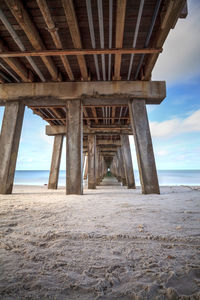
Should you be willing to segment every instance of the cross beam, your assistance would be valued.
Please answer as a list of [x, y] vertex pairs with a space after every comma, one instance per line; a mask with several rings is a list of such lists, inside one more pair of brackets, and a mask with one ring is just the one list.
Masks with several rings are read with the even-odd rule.
[[[83, 128], [83, 133], [84, 135], [91, 134], [110, 134], [108, 135], [116, 134], [120, 135], [121, 134], [128, 134], [132, 135], [133, 134], [132, 129], [128, 126], [127, 125], [114, 127], [91, 127], [84, 125]], [[53, 126], [47, 125], [46, 128], [46, 135], [52, 136], [59, 135], [66, 135], [66, 126], [59, 125]]]
[[34, 99], [40, 107], [42, 98], [47, 98], [55, 102], [55, 98], [58, 106], [59, 104], [59, 100], [94, 99], [100, 100], [108, 99], [112, 102], [111, 100], [120, 99], [145, 99], [145, 104], [160, 104], [166, 96], [166, 86], [164, 81], [115, 81], [111, 82], [64, 82], [32, 83], [24, 83], [16, 84], [18, 83], [0, 84], [0, 104], [4, 105], [7, 101], [20, 100], [18, 101]]

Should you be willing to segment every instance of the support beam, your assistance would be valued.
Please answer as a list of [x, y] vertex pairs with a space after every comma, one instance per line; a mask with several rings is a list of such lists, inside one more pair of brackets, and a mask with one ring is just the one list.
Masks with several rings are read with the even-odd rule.
[[88, 189], [95, 189], [96, 187], [96, 168], [95, 164], [96, 156], [96, 135], [92, 134], [88, 135]]
[[82, 103], [80, 99], [75, 101], [67, 101], [66, 112], [67, 133], [66, 134], [66, 181], [67, 179], [66, 186], [66, 194], [75, 194], [79, 195], [83, 194], [82, 165], [82, 144], [83, 134], [82, 107]]
[[[51, 35], [52, 38], [57, 49], [61, 49], [63, 48], [61, 40], [57, 29], [52, 17], [47, 3], [46, 0], [37, 0], [37, 3], [40, 9], [47, 26], [48, 30]], [[66, 72], [70, 80], [74, 80], [74, 76], [73, 74], [67, 58], [65, 55], [60, 55], [60, 59], [61, 59], [64, 66]]]
[[[87, 55], [108, 54], [114, 54], [118, 55], [127, 54], [151, 54], [160, 53], [162, 52], [162, 48], [128, 48], [124, 49], [115, 48], [111, 49], [74, 49], [52, 50], [30, 51], [9, 51], [5, 49], [5, 52], [1, 53], [0, 54], [0, 58], [25, 57], [38, 57], [59, 56], [64, 56], [62, 55], [71, 56], [80, 56]], [[42, 1], [44, 0], [40, 0], [38, 1]]]
[[[107, 135], [118, 134], [116, 135], [125, 134], [132, 134], [132, 129], [127, 127], [128, 126], [124, 125], [125, 127], [124, 128], [119, 126], [115, 128], [109, 128], [104, 127], [100, 128], [94, 127], [88, 127], [84, 125], [83, 128], [84, 137], [86, 135], [92, 134]], [[60, 134], [66, 134], [66, 127], [62, 125], [58, 125], [54, 126], [47, 125], [46, 128], [46, 134], [50, 136]]]
[[[162, 14], [162, 21], [159, 28], [160, 28], [157, 32], [154, 40], [153, 43], [155, 47], [162, 47], [171, 29], [172, 28], [173, 28], [177, 21], [185, 4], [185, 1], [181, 0], [175, 0], [177, 1], [169, 0], [171, 1], [167, 1], [167, 5], [165, 6], [164, 7], [164, 11], [160, 14]], [[147, 60], [145, 64], [144, 74], [144, 78], [141, 79], [145, 80], [150, 80], [151, 76], [151, 73], [158, 58], [159, 54], [158, 52], [157, 54], [153, 54], [149, 55]]]
[[[117, 0], [116, 22], [116, 35], [115, 44], [116, 48], [122, 48], [123, 46], [124, 27], [125, 20], [126, 6], [126, 0]], [[120, 72], [121, 66], [121, 54], [116, 54], [115, 57], [115, 63], [114, 76], [114, 80], [121, 80]]]
[[[27, 70], [23, 64], [16, 58], [3, 58], [3, 59], [12, 70], [20, 77], [23, 82], [32, 82], [33, 80], [33, 74]], [[8, 51], [8, 49], [4, 44], [2, 40], [0, 38], [0, 50], [2, 53], [6, 51]]]
[[122, 151], [121, 147], [119, 147], [117, 152], [118, 164], [119, 171], [121, 179], [123, 186], [127, 185], [126, 184], [126, 177], [125, 173], [124, 164], [123, 160]]
[[95, 159], [95, 169], [96, 181], [96, 185], [100, 184], [99, 183], [99, 163], [100, 153], [98, 148], [96, 144]]
[[[72, 40], [73, 44], [75, 48], [82, 48], [82, 44], [80, 32], [77, 19], [73, 2], [73, 0], [62, 0], [62, 2], [64, 9], [68, 25]], [[78, 62], [83, 80], [87, 81], [88, 79], [88, 75], [86, 63], [85, 58], [83, 55], [77, 57]]]
[[63, 135], [56, 135], [54, 138], [54, 143], [52, 157], [50, 172], [49, 180], [48, 185], [48, 189], [57, 189], [58, 185], [59, 172], [60, 166], [61, 155], [62, 151], [63, 139]]
[[84, 173], [84, 180], [86, 180], [88, 175], [88, 156], [86, 156], [85, 168]]
[[127, 186], [130, 189], [134, 189], [136, 188], [135, 183], [133, 168], [131, 153], [129, 139], [130, 138], [126, 135], [122, 135], [121, 138], [122, 144], [122, 148], [121, 146], [122, 151], [124, 166], [126, 178]]
[[[24, 31], [30, 42], [35, 50], [44, 50], [45, 46], [43, 42], [35, 25], [30, 17], [21, 0], [16, 1], [14, 0], [5, 0], [5, 1], [7, 5], [10, 9], [13, 15], [16, 19], [19, 24]], [[51, 57], [42, 57], [42, 59], [48, 70], [51, 75], [52, 79], [55, 81], [61, 81], [61, 77]]]
[[152, 142], [147, 113], [146, 108], [145, 101], [132, 100], [129, 104], [129, 110], [134, 136], [139, 168], [142, 191], [143, 194], [158, 194], [160, 193], [156, 167], [155, 162]]
[[0, 171], [0, 194], [11, 194], [12, 192], [16, 164], [20, 139], [23, 120], [24, 112], [24, 105], [18, 102], [14, 102], [11, 104], [6, 104], [4, 114], [0, 138], [0, 160], [1, 164]]
[[20, 101], [27, 99], [28, 100], [35, 98], [39, 107], [42, 102], [42, 98], [45, 97], [47, 101], [52, 99], [55, 103], [55, 98], [58, 106], [59, 104], [59, 100], [67, 100], [86, 99], [84, 100], [92, 99], [93, 103], [100, 99], [102, 102], [105, 98], [110, 101], [110, 105], [115, 102], [115, 99], [120, 99], [121, 103], [128, 104], [123, 100], [136, 99], [146, 100], [146, 104], [160, 104], [166, 95], [166, 86], [164, 81], [148, 81], [144, 82], [140, 81], [123, 81], [103, 82], [97, 81], [99, 82], [61, 82], [57, 83], [53, 82], [45, 83], [36, 83], [4, 84], [0, 85], [0, 102], [10, 101], [20, 98]]

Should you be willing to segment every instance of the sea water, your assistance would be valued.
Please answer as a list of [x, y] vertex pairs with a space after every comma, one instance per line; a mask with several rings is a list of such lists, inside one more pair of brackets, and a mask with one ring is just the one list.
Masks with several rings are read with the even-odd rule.
[[[168, 185], [200, 185], [200, 170], [158, 170], [158, 175], [159, 183], [161, 186]], [[15, 177], [14, 184], [21, 185], [44, 185], [48, 183], [49, 171], [45, 170], [43, 171], [39, 170], [21, 171], [21, 170], [15, 172]], [[61, 186], [65, 186], [66, 178], [66, 172], [64, 171], [60, 171], [59, 176], [59, 185]], [[138, 186], [140, 185], [139, 174], [138, 170], [134, 171], [134, 172], [136, 184]]]

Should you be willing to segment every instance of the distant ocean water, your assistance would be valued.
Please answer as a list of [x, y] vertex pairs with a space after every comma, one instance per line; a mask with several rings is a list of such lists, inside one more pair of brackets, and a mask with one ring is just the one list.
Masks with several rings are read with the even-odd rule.
[[[161, 186], [166, 185], [200, 185], [200, 170], [159, 170], [158, 173], [159, 182]], [[49, 171], [36, 171], [38, 170], [31, 171], [33, 170], [29, 171], [25, 170], [27, 171], [16, 171], [15, 176], [14, 184], [21, 185], [43, 185], [48, 183]], [[64, 187], [65, 183], [65, 171], [60, 171], [59, 178], [59, 185]], [[139, 177], [139, 173], [140, 172], [136, 171], [134, 172], [136, 183], [136, 185], [140, 185]]]

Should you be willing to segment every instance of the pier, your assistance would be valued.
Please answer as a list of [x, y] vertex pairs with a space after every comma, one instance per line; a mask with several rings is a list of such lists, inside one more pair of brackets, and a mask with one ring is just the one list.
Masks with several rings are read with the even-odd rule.
[[88, 189], [95, 189], [106, 175], [109, 169], [115, 178], [129, 189], [136, 189], [128, 135], [133, 135], [136, 149], [142, 190], [142, 194], [159, 194], [160, 192], [146, 105], [153, 104], [159, 105], [166, 98], [166, 84], [162, 81], [151, 81], [151, 74], [168, 34], [174, 27], [179, 18], [185, 18], [187, 14], [187, 4], [185, 0], [169, 1], [160, 0], [142, 1], [117, 0], [113, 1], [82, 1], [64, 0], [60, 1], [32, 0], [28, 1], [0, 0], [0, 104], [5, 107], [0, 139], [0, 194], [12, 194], [15, 170], [25, 107], [27, 107], [47, 122], [46, 134], [54, 137], [54, 141], [48, 189], [57, 189], [61, 154], [64, 136], [66, 139], [66, 194], [83, 195], [83, 178], [88, 179]]

